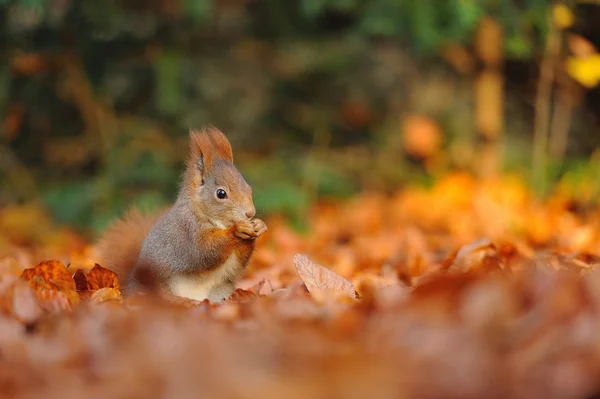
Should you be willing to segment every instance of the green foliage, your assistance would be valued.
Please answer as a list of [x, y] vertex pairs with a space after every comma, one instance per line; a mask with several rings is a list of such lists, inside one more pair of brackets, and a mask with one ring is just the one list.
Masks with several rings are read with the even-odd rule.
[[548, 12], [552, 2], [548, 0], [531, 0], [518, 5], [516, 1], [442, 0], [425, 0], [421, 1], [401, 0], [377, 0], [366, 2], [347, 0], [301, 0], [303, 14], [310, 19], [315, 19], [327, 12], [341, 12], [353, 15], [357, 19], [356, 26], [359, 33], [366, 36], [380, 36], [407, 39], [416, 49], [428, 52], [436, 51], [441, 45], [451, 42], [464, 43], [469, 40], [481, 17], [491, 15], [498, 18], [507, 29], [508, 36], [506, 45], [507, 55], [513, 57], [529, 56], [533, 39], [532, 30], [539, 29], [543, 34], [546, 28]]

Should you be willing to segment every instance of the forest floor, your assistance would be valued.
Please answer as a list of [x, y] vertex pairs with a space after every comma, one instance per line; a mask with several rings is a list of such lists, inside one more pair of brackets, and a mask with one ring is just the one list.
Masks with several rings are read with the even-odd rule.
[[369, 193], [344, 202], [319, 204], [311, 211], [308, 234], [295, 233], [282, 218], [266, 218], [270, 230], [260, 239], [250, 265], [232, 297], [222, 305], [184, 300], [166, 302], [150, 297], [122, 298], [116, 274], [94, 263], [93, 246], [69, 231], [42, 223], [43, 216], [31, 209], [7, 209], [0, 213], [1, 244], [7, 255], [0, 260], [0, 392], [2, 398], [155, 398], [399, 398], [403, 397], [438, 398], [590, 398], [600, 394], [600, 273], [600, 208], [597, 203], [575, 200], [559, 190], [547, 200], [536, 199], [522, 182], [513, 178], [479, 181], [463, 174], [452, 174], [430, 188], [408, 188], [391, 196]]

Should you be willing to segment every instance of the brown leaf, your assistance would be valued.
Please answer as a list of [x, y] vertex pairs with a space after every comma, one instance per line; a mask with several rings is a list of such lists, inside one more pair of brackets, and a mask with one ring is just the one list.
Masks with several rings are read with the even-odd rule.
[[[188, 308], [192, 308], [206, 304], [211, 303], [206, 299], [200, 301], [171, 294], [161, 293], [160, 297], [162, 300], [170, 305], [174, 305], [179, 307]], [[131, 296], [126, 299], [126, 303], [130, 306], [136, 306], [138, 302], [150, 302], [147, 300], [149, 297], [151, 302], [153, 295], [141, 294]]]
[[73, 274], [73, 278], [75, 282], [77, 292], [80, 293], [87, 291], [88, 287], [88, 283], [87, 280], [84, 270], [80, 268]]
[[45, 289], [47, 288], [60, 290], [63, 289], [76, 291], [76, 287], [75, 282], [65, 266], [62, 262], [55, 260], [41, 262], [33, 268], [25, 269], [21, 274], [21, 278], [28, 282], [33, 289]]
[[87, 283], [88, 290], [94, 291], [103, 288], [114, 288], [120, 291], [120, 287], [117, 275], [116, 273], [99, 265], [100, 264], [96, 264], [90, 271], [87, 275]]
[[301, 278], [304, 282], [309, 292], [318, 299], [323, 299], [324, 295], [332, 294], [336, 296], [356, 299], [356, 291], [353, 285], [348, 281], [333, 271], [315, 263], [306, 256], [300, 254], [296, 254], [293, 259], [294, 264]]
[[[257, 293], [247, 290], [237, 288], [228, 299], [227, 302], [240, 303], [248, 302], [253, 300], [259, 297]], [[263, 282], [264, 284], [264, 279]]]
[[258, 295], [260, 295], [260, 293], [262, 289], [265, 284], [266, 280], [264, 278], [257, 283], [248, 289], [248, 291], [252, 292]]
[[497, 249], [489, 239], [485, 238], [464, 246], [459, 249], [453, 262], [448, 269], [449, 272], [457, 272], [461, 273], [471, 271], [475, 271], [484, 269], [489, 270], [499, 267], [498, 263], [496, 259]]
[[117, 289], [108, 287], [104, 287], [97, 290], [90, 296], [89, 302], [95, 304], [113, 300], [114, 301], [122, 301], [123, 299], [121, 292]]
[[[48, 309], [70, 309], [80, 303], [80, 298], [77, 293], [74, 279], [69, 273], [63, 263], [55, 260], [41, 262], [33, 268], [25, 269], [21, 275], [21, 278], [26, 281], [34, 290], [39, 299], [42, 306]], [[59, 305], [47, 305], [47, 301], [59, 303]], [[61, 295], [53, 294], [46, 291], [59, 291]], [[61, 304], [66, 299], [68, 305]]]

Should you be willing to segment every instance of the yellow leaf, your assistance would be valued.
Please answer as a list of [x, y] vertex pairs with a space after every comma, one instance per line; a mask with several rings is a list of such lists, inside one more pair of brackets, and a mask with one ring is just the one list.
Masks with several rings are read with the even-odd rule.
[[566, 61], [566, 69], [569, 75], [579, 82], [581, 84], [589, 88], [595, 87], [600, 81], [600, 55], [596, 54], [585, 58], [569, 57]]
[[566, 29], [573, 25], [575, 17], [570, 9], [566, 5], [562, 4], [558, 4], [553, 7], [553, 20], [556, 26], [561, 29]]

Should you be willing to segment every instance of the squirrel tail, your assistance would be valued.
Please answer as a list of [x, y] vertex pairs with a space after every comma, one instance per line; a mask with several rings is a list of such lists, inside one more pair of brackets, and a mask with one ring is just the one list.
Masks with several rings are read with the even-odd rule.
[[95, 248], [98, 259], [100, 265], [117, 273], [122, 286], [126, 286], [129, 275], [137, 260], [144, 240], [163, 212], [159, 212], [149, 215], [144, 215], [138, 209], [134, 208], [130, 210], [121, 218], [112, 223], [98, 242]]

